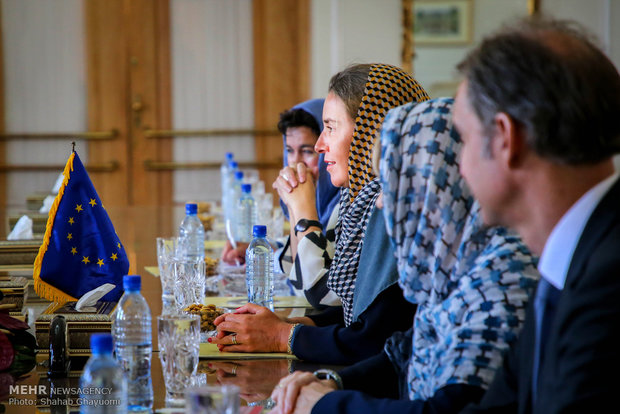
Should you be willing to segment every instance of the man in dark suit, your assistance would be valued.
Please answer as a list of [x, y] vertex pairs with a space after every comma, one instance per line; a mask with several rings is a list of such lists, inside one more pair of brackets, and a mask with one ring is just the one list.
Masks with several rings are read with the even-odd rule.
[[478, 406], [466, 408], [466, 413], [595, 413], [620, 411], [620, 184], [611, 157], [620, 151], [620, 75], [608, 58], [572, 23], [553, 21], [527, 21], [486, 39], [458, 66], [464, 77], [456, 98], [454, 120], [463, 140], [461, 170], [481, 205], [486, 223], [510, 226], [518, 231], [533, 252], [541, 255], [539, 269], [542, 276], [535, 298], [530, 304], [520, 339], [507, 355], [491, 386]]

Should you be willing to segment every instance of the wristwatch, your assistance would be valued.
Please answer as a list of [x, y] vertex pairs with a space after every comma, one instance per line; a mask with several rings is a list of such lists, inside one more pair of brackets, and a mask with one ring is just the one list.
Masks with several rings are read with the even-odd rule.
[[315, 226], [321, 229], [322, 231], [323, 227], [320, 221], [314, 220], [309, 220], [303, 218], [299, 220], [295, 226], [294, 231], [295, 229], [295, 234], [296, 236], [298, 232], [303, 232], [307, 230], [310, 226]]
[[336, 383], [337, 387], [339, 390], [343, 390], [343, 383], [341, 377], [335, 371], [327, 369], [320, 369], [313, 372], [314, 376], [321, 380], [327, 379], [331, 379], [332, 380]]

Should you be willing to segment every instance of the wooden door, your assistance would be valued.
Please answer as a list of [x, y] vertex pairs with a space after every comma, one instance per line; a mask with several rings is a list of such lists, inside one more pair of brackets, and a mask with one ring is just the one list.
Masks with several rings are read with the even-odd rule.
[[[100, 196], [108, 207], [172, 205], [172, 176], [175, 165], [172, 152], [173, 133], [168, 138], [154, 137], [144, 131], [172, 129], [170, 24], [171, 2], [184, 0], [86, 0], [83, 4], [85, 41], [87, 113], [87, 131], [115, 131], [114, 139], [94, 140], [78, 144], [78, 151], [88, 154], [86, 166]], [[252, 4], [254, 88], [254, 130], [274, 130], [280, 113], [293, 105], [309, 98], [309, 34], [310, 0], [254, 0]], [[280, 136], [256, 135], [255, 139], [256, 157], [252, 162], [262, 167], [261, 176], [269, 188], [280, 166], [282, 151]], [[55, 160], [53, 165], [24, 165], [12, 170], [30, 169], [62, 172], [60, 162]], [[0, 170], [0, 206], [5, 206], [6, 194], [5, 175]], [[145, 163], [149, 160], [172, 164], [170, 169], [146, 168]], [[6, 161], [11, 155], [5, 152], [4, 141], [0, 140], [0, 160]], [[0, 131], [4, 115], [1, 109], [3, 94], [0, 94]], [[213, 163], [198, 163], [198, 168], [213, 168]], [[67, 148], [66, 139], [60, 145]]]
[[[310, 0], [253, 0], [255, 94], [255, 124], [257, 129], [267, 129], [276, 127], [281, 112], [309, 98], [310, 80]], [[282, 140], [276, 137], [255, 136], [256, 157], [259, 162], [272, 163], [282, 158]], [[261, 177], [269, 187], [276, 178], [280, 168], [261, 168]]]
[[93, 163], [112, 158], [119, 160], [119, 168], [111, 173], [92, 173], [91, 177], [102, 199], [111, 205], [169, 205], [171, 201], [171, 173], [167, 171], [147, 171], [144, 166], [145, 159], [171, 160], [171, 141], [165, 139], [153, 140], [145, 137], [144, 130], [150, 128], [167, 129], [171, 127], [170, 94], [169, 0], [89, 0], [86, 4], [85, 13], [87, 40], [88, 103], [89, 129], [96, 130], [118, 129], [118, 140], [91, 143], [88, 154]]

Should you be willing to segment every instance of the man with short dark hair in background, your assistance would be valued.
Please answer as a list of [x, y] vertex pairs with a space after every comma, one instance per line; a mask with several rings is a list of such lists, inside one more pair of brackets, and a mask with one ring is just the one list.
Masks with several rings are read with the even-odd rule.
[[535, 298], [530, 303], [524, 327], [517, 345], [511, 349], [480, 404], [466, 409], [467, 413], [491, 412], [506, 413], [577, 413], [618, 411], [620, 384], [620, 184], [611, 157], [620, 151], [620, 75], [609, 59], [571, 22], [529, 20], [486, 39], [458, 66], [464, 78], [457, 95], [454, 120], [463, 140], [461, 170], [481, 206], [486, 224], [509, 226], [518, 231], [533, 252], [540, 255], [539, 269], [542, 276]]

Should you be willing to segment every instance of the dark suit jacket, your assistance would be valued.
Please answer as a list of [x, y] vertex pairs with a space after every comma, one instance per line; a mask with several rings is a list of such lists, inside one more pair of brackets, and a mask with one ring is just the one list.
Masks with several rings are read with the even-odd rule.
[[540, 368], [538, 397], [534, 408], [531, 401], [531, 387], [535, 334], [535, 320], [532, 300], [529, 305], [524, 326], [518, 343], [509, 352], [489, 389], [478, 406], [465, 408], [464, 413], [538, 413], [542, 414], [563, 413], [603, 413], [620, 411], [620, 194], [620, 179], [611, 188], [593, 212], [576, 247], [547, 340], [544, 360]]

